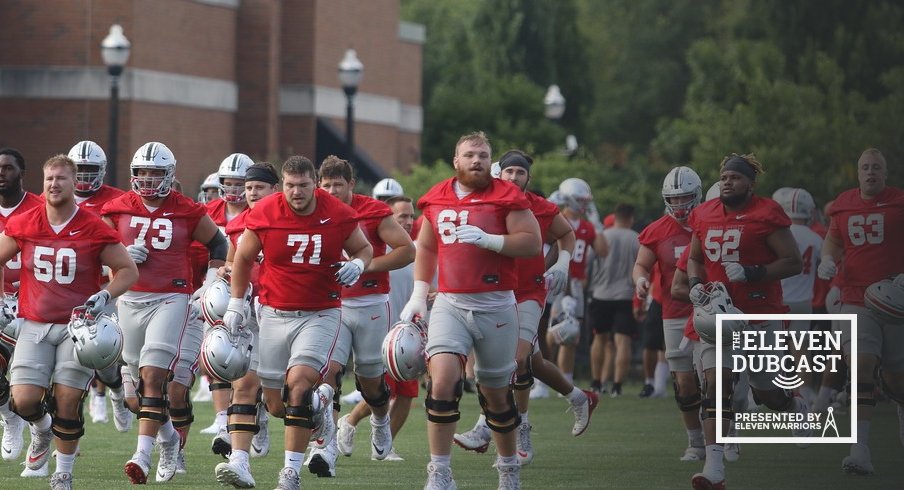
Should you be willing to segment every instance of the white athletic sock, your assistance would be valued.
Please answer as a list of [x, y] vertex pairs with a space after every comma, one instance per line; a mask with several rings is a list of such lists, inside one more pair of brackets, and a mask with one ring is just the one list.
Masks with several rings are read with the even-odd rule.
[[706, 457], [703, 472], [707, 477], [711, 477], [714, 484], [715, 483], [724, 480], [724, 464], [723, 460], [724, 450], [723, 446], [718, 444], [706, 445]]
[[519, 464], [518, 461], [517, 454], [511, 456], [507, 456], [497, 455], [497, 466], [510, 465], [508, 466]]
[[249, 455], [248, 451], [239, 449], [233, 449], [230, 454], [229, 458], [230, 462], [235, 463], [248, 463], [249, 459]]
[[38, 431], [45, 432], [51, 429], [52, 422], [52, 418], [49, 414], [45, 414], [42, 418], [32, 423]]
[[390, 418], [388, 413], [382, 417], [377, 417], [375, 414], [371, 414], [370, 421], [372, 425], [382, 426], [390, 422]]
[[566, 397], [570, 402], [574, 403], [580, 400], [584, 395], [583, 391], [576, 387], [574, 387], [571, 392], [566, 395]]
[[75, 459], [76, 455], [75, 453], [67, 454], [57, 451], [56, 458], [56, 473], [72, 473]]
[[153, 450], [155, 439], [154, 437], [145, 435], [139, 435], [137, 445], [137, 451], [144, 454], [149, 458]]
[[528, 413], [526, 410], [525, 412], [524, 412], [520, 414], [521, 418], [521, 423], [524, 424], [529, 424]]
[[8, 420], [15, 415], [9, 408], [9, 404], [8, 401], [0, 405], [0, 415], [4, 420]]
[[665, 394], [669, 380], [671, 379], [669, 366], [667, 362], [662, 361], [657, 363], [654, 374], [654, 380], [653, 385], [655, 394]]
[[284, 451], [284, 467], [291, 468], [297, 472], [301, 469], [302, 462], [304, 459], [304, 453], [302, 452]]
[[857, 420], [857, 435], [856, 442], [862, 444], [869, 445], [870, 429], [871, 421], [865, 420]]
[[158, 433], [163, 441], [167, 441], [171, 439], [173, 434], [175, 430], [171, 419], [168, 419], [165, 423], [160, 426]]
[[705, 445], [705, 441], [703, 432], [702, 428], [700, 429], [688, 429], [686, 430], [690, 447], [702, 447]]
[[486, 428], [488, 428], [486, 422], [486, 418], [485, 414], [481, 413], [478, 418], [476, 423], [474, 427], [474, 429], [480, 429], [481, 427]]
[[215, 422], [218, 426], [223, 426], [227, 425], [227, 413], [224, 409], [223, 411], [218, 411], [216, 415]]
[[451, 454], [446, 455], [442, 455], [430, 454], [430, 461], [436, 465], [448, 467], [451, 463]]

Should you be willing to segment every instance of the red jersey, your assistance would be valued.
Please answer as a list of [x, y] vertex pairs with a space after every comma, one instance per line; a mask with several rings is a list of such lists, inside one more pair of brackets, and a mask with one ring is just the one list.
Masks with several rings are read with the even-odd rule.
[[[4, 216], [0, 213], [0, 232], [4, 231], [8, 221], [14, 217], [24, 213], [37, 206], [43, 206], [44, 202], [42, 197], [26, 191], [20, 203], [15, 206], [13, 212], [8, 216]], [[4, 270], [3, 292], [9, 294], [15, 293], [15, 289], [11, 284], [19, 281], [22, 264], [21, 250], [15, 257], [6, 263]]]
[[[242, 235], [246, 227], [246, 218], [251, 208], [246, 208], [243, 212], [238, 215], [227, 224], [225, 230], [225, 234], [232, 245], [233, 249], [237, 249]], [[253, 262], [249, 281], [252, 283], [254, 295], [256, 295], [260, 286], [260, 262]]]
[[514, 290], [517, 286], [514, 258], [472, 245], [459, 242], [455, 234], [456, 226], [468, 224], [476, 226], [489, 234], [507, 234], [506, 218], [510, 211], [530, 209], [530, 204], [521, 189], [513, 184], [492, 178], [487, 188], [469, 193], [461, 199], [457, 197], [454, 187], [455, 177], [434, 185], [418, 202], [418, 207], [423, 211], [424, 219], [430, 222], [437, 246], [439, 277], [439, 291], [451, 293], [473, 293]]
[[[386, 254], [387, 245], [379, 236], [378, 229], [383, 220], [393, 214], [391, 208], [383, 202], [360, 194], [353, 194], [351, 206], [356, 212], [359, 225], [369, 242], [373, 248], [373, 259]], [[371, 272], [362, 274], [356, 283], [352, 286], [342, 290], [342, 297], [346, 298], [359, 297], [374, 294], [388, 294], [390, 290], [389, 281], [389, 271], [384, 272]]]
[[125, 192], [115, 187], [103, 184], [97, 191], [86, 199], [78, 203], [79, 208], [87, 211], [97, 216], [101, 216], [101, 210], [106, 203], [123, 195]]
[[638, 239], [640, 244], [650, 249], [656, 256], [654, 271], [658, 270], [657, 274], [651, 274], [651, 284], [655, 280], [659, 296], [656, 300], [662, 304], [662, 319], [686, 318], [692, 314], [692, 306], [688, 303], [672, 301], [670, 290], [678, 260], [682, 253], [687, 249], [691, 239], [691, 230], [681, 225], [671, 215], [665, 215], [649, 225], [643, 230]]
[[268, 196], [258, 202], [245, 218], [246, 227], [256, 233], [261, 242], [264, 259], [261, 265], [259, 298], [261, 303], [277, 309], [313, 311], [340, 307], [340, 285], [336, 282], [334, 264], [343, 261], [343, 244], [358, 226], [355, 210], [318, 187], [314, 192], [316, 206], [312, 214], [305, 216], [296, 214], [288, 204], [282, 191]]
[[783, 313], [789, 310], [784, 304], [780, 280], [749, 282], [729, 282], [722, 263], [735, 262], [745, 266], [762, 265], [775, 261], [778, 256], [766, 245], [766, 237], [779, 228], [790, 228], [790, 220], [779, 205], [773, 200], [753, 195], [742, 210], [727, 212], [719, 199], [707, 201], [693, 210], [689, 218], [689, 224], [700, 242], [704, 257], [704, 264], [708, 281], [719, 281], [724, 283], [735, 305], [746, 314], [765, 313]]
[[[693, 341], [700, 341], [700, 338], [694, 327], [693, 320], [693, 306], [688, 303], [691, 308], [691, 312], [685, 325], [684, 332], [684, 336]], [[686, 273], [687, 271], [687, 265], [689, 257], [690, 247], [686, 247], [681, 253], [676, 263], [676, 270], [680, 270]]]
[[658, 285], [661, 280], [660, 264], [657, 262], [653, 267], [650, 274], [650, 288], [649, 293], [653, 300], [662, 305], [663, 303], [663, 289]]
[[867, 201], [861, 198], [859, 189], [851, 189], [840, 194], [831, 207], [830, 214], [832, 218], [829, 235], [843, 242], [844, 250], [843, 268], [839, 271], [839, 282], [842, 303], [863, 306], [865, 289], [871, 284], [895, 274], [904, 273], [904, 257], [899, 248], [904, 242], [904, 190], [887, 186], [875, 199]]
[[569, 274], [571, 278], [580, 279], [582, 280], [586, 278], [588, 252], [588, 248], [592, 248], [593, 243], [596, 237], [596, 233], [592, 224], [588, 221], [581, 219], [578, 224], [574, 229], [576, 239], [574, 251], [572, 255], [572, 260], [569, 266]]
[[41, 323], [69, 323], [73, 307], [81, 305], [92, 295], [101, 289], [101, 253], [107, 245], [120, 242], [118, 234], [92, 213], [79, 210], [66, 226], [58, 233], [51, 229], [44, 206], [35, 206], [28, 211], [11, 218], [6, 224], [5, 235], [15, 239], [25, 259], [25, 273], [20, 275], [19, 304], [19, 317]]
[[416, 239], [418, 235], [423, 224], [424, 216], [422, 214], [415, 219], [413, 224], [411, 233], [412, 239]]
[[[544, 275], [546, 270], [545, 263], [545, 256], [542, 252], [536, 256], [515, 258], [515, 266], [517, 271], [518, 285], [515, 291], [515, 296], [518, 303], [530, 300], [534, 300], [542, 306], [546, 302], [547, 290]], [[524, 193], [530, 204], [530, 209], [539, 223], [543, 244], [549, 240], [549, 229], [554, 219], [559, 213], [559, 207], [547, 200], [530, 192]]]
[[[209, 251], [205, 245], [196, 241], [192, 241], [190, 251], [190, 258], [192, 266], [192, 286], [193, 290], [197, 290], [202, 285], [209, 267]], [[216, 199], [205, 204], [206, 212], [217, 226], [222, 234], [226, 234], [225, 228], [227, 224], [226, 208], [226, 202], [221, 199]]]
[[105, 205], [102, 210], [102, 216], [109, 218], [120, 234], [122, 243], [127, 246], [133, 244], [144, 244], [150, 250], [146, 261], [138, 265], [139, 278], [129, 291], [164, 293], [192, 293], [192, 273], [189, 249], [193, 234], [201, 218], [206, 214], [204, 206], [197, 203], [177, 192], [173, 191], [163, 201], [160, 207], [153, 211], [148, 210], [138, 193], [129, 192]]

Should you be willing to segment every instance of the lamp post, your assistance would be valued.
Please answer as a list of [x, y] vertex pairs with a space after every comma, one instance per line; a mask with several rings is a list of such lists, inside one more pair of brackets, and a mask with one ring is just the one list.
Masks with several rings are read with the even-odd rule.
[[110, 76], [109, 130], [109, 136], [107, 152], [108, 158], [107, 173], [110, 184], [116, 186], [117, 180], [118, 123], [119, 79], [130, 54], [130, 41], [124, 36], [122, 26], [118, 24], [113, 24], [110, 29], [109, 33], [101, 43], [101, 54]]
[[346, 129], [347, 147], [347, 160], [351, 163], [353, 163], [355, 148], [354, 143], [354, 98], [363, 75], [364, 66], [358, 58], [354, 49], [347, 49], [343, 57], [338, 66], [338, 75], [347, 99]]
[[[549, 87], [544, 97], [544, 115], [554, 123], [558, 124], [564, 114], [566, 107], [566, 100], [562, 94], [558, 85], [552, 83]], [[566, 142], [564, 150], [564, 155], [573, 156], [577, 150], [578, 146], [576, 136], [569, 134], [566, 137]]]

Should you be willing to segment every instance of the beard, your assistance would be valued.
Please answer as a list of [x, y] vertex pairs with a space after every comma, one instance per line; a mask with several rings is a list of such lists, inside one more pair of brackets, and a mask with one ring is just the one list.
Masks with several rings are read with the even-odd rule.
[[720, 195], [720, 201], [725, 205], [729, 207], [735, 207], [740, 205], [744, 203], [748, 198], [748, 194], [742, 194], [738, 195], [734, 194], [729, 196]]
[[461, 184], [469, 188], [476, 190], [481, 190], [487, 188], [490, 184], [492, 177], [489, 171], [483, 173], [478, 175], [474, 175], [468, 170], [456, 169], [456, 177]]

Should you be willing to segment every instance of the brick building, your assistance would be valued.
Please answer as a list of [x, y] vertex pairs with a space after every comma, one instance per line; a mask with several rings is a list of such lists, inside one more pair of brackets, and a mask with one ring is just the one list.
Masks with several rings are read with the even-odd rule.
[[172, 149], [178, 161], [177, 175], [190, 196], [228, 153], [241, 152], [279, 164], [287, 155], [299, 153], [318, 161], [330, 152], [344, 156], [346, 99], [337, 77], [337, 65], [347, 49], [354, 48], [366, 68], [355, 101], [355, 160], [362, 178], [371, 181], [418, 161], [422, 123], [421, 92], [422, 46], [426, 35], [423, 26], [399, 21], [399, 0], [41, 0], [0, 0], [0, 89], [0, 145], [21, 149], [28, 163], [25, 188], [39, 192], [41, 176], [37, 168], [49, 155], [66, 152], [78, 140], [91, 139], [108, 148], [110, 81], [100, 55], [100, 45], [113, 23], [121, 24], [131, 44], [131, 54], [120, 83], [119, 130], [116, 186], [128, 186], [129, 162], [135, 150], [146, 141], [162, 141]]

